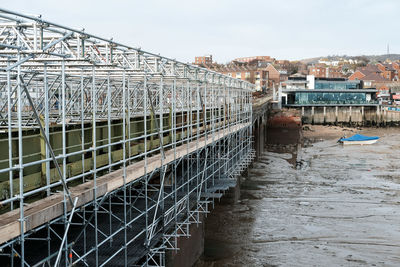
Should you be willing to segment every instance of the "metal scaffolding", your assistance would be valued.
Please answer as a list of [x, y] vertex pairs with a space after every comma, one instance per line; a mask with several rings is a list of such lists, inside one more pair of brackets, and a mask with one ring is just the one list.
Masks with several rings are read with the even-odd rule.
[[178, 249], [178, 239], [190, 236], [190, 226], [200, 223], [201, 214], [208, 213], [215, 200], [236, 183], [236, 178], [251, 162], [254, 156], [251, 139], [251, 122], [252, 114], [251, 93], [253, 85], [212, 71], [187, 64], [43, 20], [41, 17], [34, 17], [0, 9], [0, 209], [0, 262], [12, 266], [165, 266], [165, 251]]

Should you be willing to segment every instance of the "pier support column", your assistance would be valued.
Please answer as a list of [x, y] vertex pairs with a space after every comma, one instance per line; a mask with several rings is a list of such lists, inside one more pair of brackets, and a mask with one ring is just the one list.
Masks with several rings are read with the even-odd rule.
[[203, 253], [204, 249], [205, 225], [205, 220], [204, 215], [200, 214], [200, 220], [202, 223], [198, 224], [194, 224], [190, 225], [190, 237], [186, 237], [184, 236], [178, 237], [178, 243], [179, 251], [167, 251], [166, 256], [166, 267], [181, 266], [186, 266], [188, 267], [193, 266]]
[[381, 121], [380, 118], [381, 120], [380, 111], [380, 106], [377, 106], [376, 115], [376, 124], [379, 125]]
[[256, 152], [256, 158], [254, 159], [258, 160], [260, 155], [261, 155], [260, 150], [260, 124], [259, 119], [257, 119], [254, 125], [255, 125], [253, 129], [254, 143], [254, 148]]
[[350, 106], [349, 109], [349, 123], [351, 126], [352, 118], [352, 106]]
[[381, 113], [383, 125], [386, 126], [387, 124], [387, 110], [384, 108], [382, 108], [382, 112]]
[[264, 118], [263, 122], [264, 120], [263, 126], [264, 124], [263, 130], [264, 142], [263, 146], [264, 150], [267, 143], [267, 118], [268, 116], [265, 112], [264, 117]]
[[365, 124], [366, 119], [365, 116], [364, 106], [361, 107], [362, 121], [362, 126], [366, 125]]
[[261, 122], [260, 131], [260, 152], [262, 153], [264, 152], [265, 142], [265, 136], [266, 124], [262, 118]]
[[339, 123], [338, 122], [338, 106], [336, 106], [335, 109], [335, 124]]
[[311, 108], [312, 124], [314, 124], [314, 109], [315, 109], [313, 105]]

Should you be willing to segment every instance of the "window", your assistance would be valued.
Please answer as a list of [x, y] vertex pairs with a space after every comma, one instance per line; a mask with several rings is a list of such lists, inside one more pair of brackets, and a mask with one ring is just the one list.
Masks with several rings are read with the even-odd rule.
[[334, 93], [330, 92], [324, 93], [320, 92], [312, 93], [307, 93], [303, 92], [301, 93], [296, 93], [295, 98], [295, 103], [298, 104], [361, 104], [367, 102], [366, 95], [365, 93], [348, 93], [342, 92]]

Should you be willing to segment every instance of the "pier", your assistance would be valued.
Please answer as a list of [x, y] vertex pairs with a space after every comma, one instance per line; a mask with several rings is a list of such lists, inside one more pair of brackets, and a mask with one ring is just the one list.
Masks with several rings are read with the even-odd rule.
[[256, 154], [252, 131], [257, 130], [256, 146], [260, 147], [260, 130], [264, 122], [258, 117], [254, 120], [251, 97], [254, 85], [221, 74], [87, 33], [34, 17], [0, 9], [0, 131], [0, 252], [0, 261], [8, 266], [167, 266], [166, 254], [179, 252], [181, 239], [188, 239], [217, 201], [231, 188], [235, 187], [237, 178], [251, 163]]

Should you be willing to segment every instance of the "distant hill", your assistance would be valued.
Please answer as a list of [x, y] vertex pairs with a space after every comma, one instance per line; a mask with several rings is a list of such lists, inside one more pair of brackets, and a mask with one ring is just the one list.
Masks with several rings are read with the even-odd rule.
[[370, 61], [374, 62], [381, 61], [386, 61], [384, 60], [388, 59], [392, 61], [395, 61], [400, 60], [400, 54], [391, 54], [387, 55], [387, 54], [385, 55], [376, 55], [366, 56]]
[[299, 61], [305, 64], [312, 64], [316, 63], [321, 59], [325, 57], [314, 57], [316, 58], [313, 58], [303, 59]]
[[371, 62], [373, 63], [375, 62], [382, 61], [382, 62], [388, 59], [392, 61], [400, 60], [400, 54], [386, 54], [384, 55], [372, 55], [352, 56], [343, 55], [341, 56], [329, 56], [319, 57], [304, 59], [300, 60], [302, 63], [307, 64], [313, 64], [318, 63], [319, 59], [326, 58], [331, 60], [350, 59], [359, 59], [363, 58], [367, 59]]

